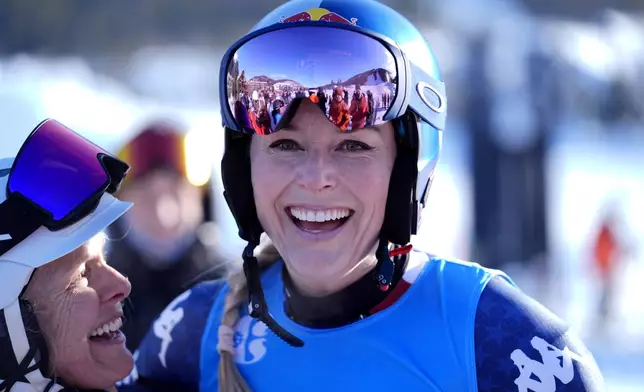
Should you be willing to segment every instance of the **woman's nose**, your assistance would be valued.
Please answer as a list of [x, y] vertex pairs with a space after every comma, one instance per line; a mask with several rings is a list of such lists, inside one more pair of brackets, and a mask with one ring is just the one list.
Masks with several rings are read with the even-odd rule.
[[298, 166], [298, 183], [301, 187], [314, 192], [318, 192], [335, 188], [337, 181], [337, 173], [335, 165], [326, 152], [312, 152], [305, 157], [305, 162]]
[[103, 263], [100, 267], [91, 272], [91, 277], [92, 279], [90, 283], [99, 294], [100, 302], [112, 302], [116, 303], [122, 301], [130, 295], [131, 291], [131, 285], [128, 279], [109, 265]]

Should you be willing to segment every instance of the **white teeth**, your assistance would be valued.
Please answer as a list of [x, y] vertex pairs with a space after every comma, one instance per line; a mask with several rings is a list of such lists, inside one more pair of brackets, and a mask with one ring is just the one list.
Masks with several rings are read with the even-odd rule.
[[296, 219], [304, 221], [313, 222], [325, 222], [344, 218], [349, 217], [351, 213], [349, 209], [340, 208], [336, 209], [320, 210], [312, 211], [314, 210], [308, 210], [301, 208], [290, 208], [290, 212]]
[[122, 327], [123, 323], [122, 324], [122, 320], [120, 317], [110, 322], [105, 324], [91, 332], [90, 336], [92, 337], [97, 336], [111, 332], [113, 332], [117, 331]]

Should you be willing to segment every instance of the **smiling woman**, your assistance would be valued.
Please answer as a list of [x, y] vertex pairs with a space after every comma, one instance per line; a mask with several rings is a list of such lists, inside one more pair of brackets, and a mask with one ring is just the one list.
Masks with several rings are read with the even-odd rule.
[[121, 302], [130, 292], [129, 282], [121, 275], [105, 263], [103, 256], [104, 235], [100, 234], [78, 249], [36, 270], [26, 290], [24, 297], [33, 307], [42, 331], [48, 342], [51, 374], [80, 386], [91, 387], [100, 386], [109, 387], [129, 372], [133, 365], [132, 355], [125, 347], [125, 336], [118, 330], [122, 324], [122, 311]]
[[[252, 139], [250, 151], [251, 169], [258, 215], [266, 232], [282, 255], [297, 286], [301, 291], [313, 296], [321, 296], [333, 292], [352, 283], [375, 267], [376, 257], [364, 257], [374, 250], [384, 218], [383, 213], [387, 198], [391, 173], [396, 155], [393, 126], [389, 123], [348, 132], [340, 132], [313, 103], [307, 100], [303, 102], [288, 127], [279, 132]], [[357, 266], [354, 260], [362, 260]]]
[[131, 293], [129, 281], [105, 263], [103, 252], [105, 237], [101, 232], [130, 208], [131, 204], [122, 202], [112, 196], [127, 172], [128, 166], [54, 120], [47, 120], [40, 124], [27, 139], [15, 158], [0, 159], [0, 391], [48, 391], [109, 390], [133, 368], [133, 358], [125, 347], [125, 336], [118, 330], [122, 324], [121, 302]]

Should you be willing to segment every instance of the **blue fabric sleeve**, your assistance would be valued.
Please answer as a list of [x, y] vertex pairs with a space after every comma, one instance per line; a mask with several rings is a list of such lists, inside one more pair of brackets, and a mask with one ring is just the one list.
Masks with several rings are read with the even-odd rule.
[[477, 309], [475, 325], [475, 345], [476, 367], [479, 392], [503, 391], [536, 392], [592, 392], [605, 390], [603, 378], [592, 355], [583, 343], [572, 333], [564, 322], [543, 306], [500, 277], [495, 277], [488, 283], [481, 296]]
[[200, 283], [180, 295], [171, 302], [151, 326], [147, 334], [135, 354], [135, 368], [129, 376], [117, 385], [119, 391], [137, 392], [152, 391], [177, 391], [187, 392], [199, 390], [200, 374], [201, 338], [213, 304], [225, 282], [221, 280]]

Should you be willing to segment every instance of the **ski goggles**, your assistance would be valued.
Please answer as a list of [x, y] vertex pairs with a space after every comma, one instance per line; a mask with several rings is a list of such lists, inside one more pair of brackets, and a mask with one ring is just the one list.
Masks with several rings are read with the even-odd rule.
[[342, 26], [321, 26], [316, 22], [302, 22], [296, 24], [275, 25], [254, 32], [234, 44], [223, 57], [220, 72], [220, 99], [224, 126], [243, 133], [266, 134], [275, 132], [287, 125], [301, 103], [308, 99], [318, 106], [329, 120], [341, 129], [352, 130], [377, 125], [402, 116], [409, 108], [424, 121], [441, 130], [445, 127], [446, 104], [444, 83], [437, 80], [406, 59], [402, 50], [387, 38], [350, 25]]
[[[9, 173], [6, 192], [6, 199], [0, 206], [0, 227], [0, 232], [11, 237], [10, 247], [23, 240], [42, 226], [54, 231], [66, 228], [83, 219], [96, 209], [103, 194], [116, 192], [121, 182], [129, 169], [128, 165], [55, 120], [49, 119], [39, 124], [23, 144], [13, 163]], [[9, 249], [0, 249], [0, 255]]]

